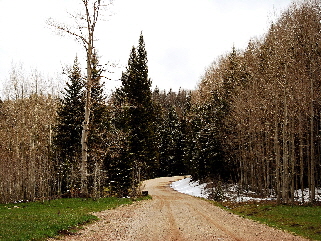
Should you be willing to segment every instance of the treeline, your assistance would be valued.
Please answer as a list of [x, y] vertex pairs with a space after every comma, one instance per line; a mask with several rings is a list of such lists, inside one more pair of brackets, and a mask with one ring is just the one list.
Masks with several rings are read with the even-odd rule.
[[[87, 162], [82, 164], [81, 138], [83, 129], [86, 88], [86, 79], [76, 58], [72, 67], [68, 71], [68, 80], [65, 89], [60, 96], [53, 97], [35, 89], [27, 94], [24, 85], [12, 85], [14, 95], [0, 103], [0, 203], [63, 197], [90, 197], [97, 198], [108, 195], [127, 196], [138, 195], [141, 180], [162, 176], [190, 174], [196, 179], [204, 181], [213, 180], [237, 182], [243, 188], [264, 195], [276, 195], [279, 202], [286, 203], [294, 202], [295, 190], [308, 188], [311, 202], [315, 199], [315, 187], [320, 187], [321, 121], [320, 73], [321, 55], [321, 19], [319, 2], [307, 0], [299, 4], [293, 4], [270, 28], [263, 38], [250, 40], [247, 49], [242, 51], [233, 48], [231, 52], [221, 57], [207, 69], [197, 89], [193, 91], [180, 90], [176, 93], [172, 91], [151, 90], [151, 80], [148, 75], [148, 62], [143, 35], [140, 36], [138, 46], [132, 48], [126, 69], [121, 76], [121, 86], [107, 99], [103, 92], [102, 78], [104, 71], [96, 53], [91, 61], [92, 77]], [[85, 176], [88, 190], [85, 194], [80, 190]], [[35, 82], [38, 87], [38, 78]]]
[[295, 190], [308, 188], [311, 201], [315, 200], [316, 187], [320, 187], [321, 181], [321, 141], [320, 137], [321, 119], [321, 88], [321, 23], [321, 6], [319, 1], [305, 1], [301, 3], [295, 3], [286, 11], [282, 14], [278, 21], [272, 24], [267, 34], [260, 40], [251, 39], [246, 50], [240, 51], [233, 48], [232, 52], [214, 62], [207, 70], [199, 86], [196, 102], [206, 108], [210, 107], [216, 113], [211, 121], [217, 134], [224, 160], [232, 165], [235, 180], [243, 186], [263, 195], [275, 194], [279, 202], [289, 203], [294, 201]]
[[0, 203], [12, 202], [22, 200], [33, 200], [36, 198], [47, 198], [52, 196], [57, 193], [55, 182], [55, 172], [51, 157], [53, 136], [53, 131], [56, 121], [56, 114], [57, 104], [56, 99], [49, 96], [45, 96], [33, 94], [23, 99], [11, 100], [7, 100], [0, 103], [0, 134], [1, 138], [0, 145]]
[[[202, 108], [192, 104], [192, 91], [181, 90], [177, 93], [170, 91], [151, 90], [151, 81], [148, 76], [147, 55], [142, 34], [138, 46], [132, 48], [127, 67], [121, 77], [122, 85], [108, 99], [104, 96], [102, 80], [103, 70], [96, 54], [92, 63], [93, 75], [91, 97], [91, 114], [88, 143], [87, 181], [88, 193], [81, 193], [81, 144], [82, 126], [84, 119], [85, 94], [86, 88], [83, 73], [76, 57], [73, 66], [66, 70], [68, 78], [65, 88], [58, 98], [38, 93], [32, 90], [29, 95], [13, 95], [17, 98], [9, 98], [1, 103], [1, 158], [0, 166], [2, 175], [0, 185], [2, 195], [0, 202], [29, 201], [62, 197], [90, 197], [97, 198], [110, 195], [125, 196], [138, 194], [141, 180], [162, 176], [183, 175], [191, 172], [196, 179], [208, 176], [209, 170], [218, 170], [216, 174], [225, 170], [217, 166], [220, 156], [216, 154], [217, 144], [211, 132], [202, 128], [206, 115]], [[211, 113], [209, 108], [206, 113]]]
[[[81, 141], [85, 102], [86, 82], [77, 58], [75, 60], [73, 66], [65, 70], [68, 78], [65, 88], [60, 95], [55, 97], [38, 91], [34, 86], [28, 89], [24, 84], [24, 79], [19, 79], [17, 75], [12, 76], [11, 94], [5, 100], [0, 103], [1, 126], [0, 163], [0, 187], [1, 193], [0, 202], [5, 203], [19, 201], [29, 201], [63, 197], [90, 197], [97, 198], [110, 195], [125, 196], [138, 194], [140, 182], [145, 179], [166, 175], [182, 174], [187, 172], [188, 157], [183, 154], [188, 147], [180, 150], [188, 141], [187, 136], [183, 141], [182, 137], [186, 127], [182, 124], [187, 121], [186, 117], [190, 106], [190, 93], [185, 91], [165, 93], [158, 90], [151, 92], [151, 81], [148, 76], [147, 56], [144, 40], [141, 34], [138, 47], [133, 47], [129, 58], [128, 66], [121, 76], [122, 86], [115, 91], [108, 100], [103, 93], [102, 75], [104, 71], [95, 53], [92, 63], [92, 80], [91, 101], [90, 105], [91, 113], [88, 142], [88, 160], [86, 164], [86, 176], [88, 187], [88, 193], [81, 193], [82, 166], [81, 161]], [[36, 86], [41, 84], [41, 79], [35, 79]]]

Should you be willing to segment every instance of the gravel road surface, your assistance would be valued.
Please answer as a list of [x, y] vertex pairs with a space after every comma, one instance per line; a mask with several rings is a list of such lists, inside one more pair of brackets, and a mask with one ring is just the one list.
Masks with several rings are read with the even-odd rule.
[[100, 220], [87, 226], [76, 235], [61, 237], [60, 239], [68, 241], [75, 240], [79, 241], [84, 240], [92, 241], [101, 240], [109, 240], [114, 241], [118, 240], [135, 241], [185, 241], [194, 240], [200, 241], [204, 240], [208, 241], [215, 240], [227, 241], [232, 240], [252, 241], [261, 240], [267, 241], [296, 240], [307, 240], [302, 238], [252, 221], [227, 212], [211, 204], [204, 200], [187, 195], [179, 193], [169, 187], [170, 183], [184, 177], [166, 177], [145, 181], [145, 188], [154, 199], [135, 203], [132, 205], [122, 206], [113, 210], [107, 210], [102, 212], [96, 213]]

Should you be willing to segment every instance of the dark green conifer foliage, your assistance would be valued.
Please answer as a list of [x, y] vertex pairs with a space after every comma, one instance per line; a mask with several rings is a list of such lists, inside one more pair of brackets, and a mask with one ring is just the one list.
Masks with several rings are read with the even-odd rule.
[[205, 180], [206, 178], [213, 177], [220, 179], [222, 174], [224, 177], [224, 163], [222, 159], [219, 138], [218, 134], [219, 130], [218, 120], [216, 116], [218, 110], [218, 106], [215, 106], [212, 102], [207, 104], [203, 104], [199, 106], [194, 110], [195, 116], [193, 119], [192, 124], [194, 136], [194, 143], [192, 159], [193, 165], [192, 172], [193, 178], [198, 179]]
[[99, 61], [95, 53], [92, 63], [93, 63], [93, 67], [92, 72], [93, 82], [91, 94], [91, 120], [90, 129], [89, 144], [89, 148], [91, 153], [90, 156], [94, 156], [98, 157], [96, 153], [103, 150], [104, 135], [108, 126], [108, 122], [107, 107], [105, 101], [106, 101], [106, 97], [103, 92], [103, 84], [101, 81], [103, 70], [99, 64]]
[[83, 92], [84, 85], [77, 57], [76, 56], [73, 66], [69, 71], [67, 86], [65, 89], [63, 98], [60, 101], [60, 106], [58, 110], [58, 123], [56, 127], [55, 143], [58, 171], [60, 179], [61, 190], [64, 194], [67, 190], [76, 189], [79, 183], [78, 177], [79, 165], [81, 150], [81, 138], [84, 107]]
[[[101, 81], [103, 70], [100, 63], [96, 52], [92, 61], [92, 75], [93, 81], [91, 93], [91, 117], [89, 129], [90, 129], [90, 133], [88, 139], [89, 154], [88, 161], [88, 172], [91, 174], [89, 178], [89, 191], [97, 193], [93, 194], [95, 197], [100, 190], [91, 190], [92, 189], [102, 188], [101, 184], [103, 184], [101, 175], [100, 175], [103, 163], [105, 157], [107, 132], [109, 128], [108, 123], [108, 112], [107, 107], [105, 102], [106, 98], [103, 92], [103, 84]], [[100, 180], [99, 184], [97, 180]]]
[[183, 159], [181, 145], [182, 137], [181, 128], [181, 124], [178, 117], [174, 106], [170, 106], [166, 112], [164, 116], [164, 122], [160, 131], [162, 139], [160, 151], [160, 161], [161, 173], [160, 171], [161, 176], [170, 176], [177, 175], [184, 168], [182, 164]]
[[225, 141], [234, 133], [236, 123], [227, 120], [227, 117], [233, 112], [234, 98], [240, 86], [246, 83], [248, 75], [241, 61], [241, 56], [233, 46], [231, 53], [228, 54], [224, 63], [222, 73], [222, 88], [219, 90], [212, 90], [210, 97], [206, 103], [196, 103], [193, 107], [192, 111], [194, 115], [191, 122], [193, 131], [193, 145], [190, 149], [192, 153], [191, 157], [192, 163], [190, 172], [193, 176], [193, 178], [205, 180], [206, 178], [210, 178], [228, 180], [234, 180], [235, 177], [233, 173], [236, 167], [230, 161], [232, 157], [229, 153], [233, 153], [232, 150], [223, 152], [222, 149], [226, 150], [226, 147], [231, 145]]
[[153, 93], [153, 100], [157, 108], [157, 120], [156, 125], [157, 141], [158, 149], [157, 147], [158, 155], [159, 175], [164, 176], [183, 175], [187, 173], [190, 160], [189, 149], [190, 144], [188, 139], [190, 132], [187, 116], [189, 111], [189, 97], [187, 92], [180, 90], [178, 94], [174, 92], [170, 91], [166, 94], [165, 92], [160, 93], [157, 88]]
[[143, 37], [141, 33], [139, 40], [138, 48], [133, 47], [131, 51], [126, 71], [123, 73], [121, 78], [122, 84], [121, 88], [117, 91], [119, 98], [122, 99], [122, 103], [124, 110], [123, 118], [125, 119], [123, 130], [128, 133], [128, 152], [126, 157], [127, 165], [124, 166], [130, 166], [132, 173], [132, 178], [135, 186], [140, 179], [145, 179], [154, 177], [156, 174], [156, 149], [154, 123], [155, 118], [154, 111], [154, 106], [151, 95], [151, 81], [148, 77], [147, 54]]
[[104, 162], [104, 167], [107, 173], [108, 177], [108, 184], [109, 192], [113, 195], [117, 195], [121, 197], [129, 195], [128, 190], [130, 190], [132, 186], [132, 168], [130, 158], [129, 160], [128, 129], [127, 125], [128, 119], [128, 104], [125, 100], [124, 94], [121, 89], [117, 89], [113, 94], [111, 100], [112, 104], [110, 106], [110, 126], [108, 143], [109, 147]]

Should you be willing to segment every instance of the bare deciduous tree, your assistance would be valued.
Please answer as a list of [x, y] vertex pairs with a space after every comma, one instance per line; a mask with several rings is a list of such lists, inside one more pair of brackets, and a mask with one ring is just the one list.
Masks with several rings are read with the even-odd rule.
[[[293, 3], [291, 7], [281, 15], [280, 19], [272, 25], [265, 37], [256, 43], [252, 41], [247, 49], [234, 60], [246, 69], [247, 78], [245, 82], [234, 89], [231, 98], [230, 110], [224, 119], [226, 123], [238, 123], [234, 126], [227, 125], [220, 131], [228, 133], [224, 137], [224, 152], [228, 153], [226, 158], [231, 158], [239, 168], [237, 174], [243, 187], [248, 187], [257, 193], [264, 195], [275, 192], [278, 202], [291, 203], [295, 202], [295, 190], [300, 188], [302, 193], [298, 200], [304, 202], [303, 195], [303, 190], [308, 188], [310, 202], [314, 202], [316, 189], [320, 184], [320, 150], [321, 142], [319, 131], [321, 120], [320, 114], [321, 104], [320, 96], [321, 90], [320, 77], [321, 49], [319, 44], [321, 39], [320, 8], [320, 1], [306, 0], [301, 3]], [[212, 93], [226, 93], [222, 84], [224, 71], [228, 62], [228, 56], [222, 58], [208, 69], [199, 87], [201, 102], [207, 104]], [[237, 75], [240, 71], [232, 72], [238, 82], [243, 80]]]
[[82, 138], [81, 137], [82, 152], [81, 169], [80, 167], [81, 175], [81, 193], [88, 194], [87, 179], [88, 174], [87, 171], [88, 147], [89, 124], [90, 120], [91, 108], [91, 91], [93, 82], [92, 77], [93, 63], [95, 50], [94, 43], [95, 40], [94, 35], [96, 26], [98, 21], [101, 8], [109, 5], [113, 0], [109, 0], [109, 4], [102, 3], [105, 1], [97, 0], [82, 0], [83, 12], [75, 16], [74, 17], [78, 26], [76, 29], [72, 29], [72, 28], [62, 24], [58, 24], [51, 19], [48, 20], [48, 24], [53, 27], [60, 31], [68, 34], [76, 38], [77, 41], [81, 42], [86, 52], [87, 70], [86, 84], [85, 107], [85, 118], [83, 123]]

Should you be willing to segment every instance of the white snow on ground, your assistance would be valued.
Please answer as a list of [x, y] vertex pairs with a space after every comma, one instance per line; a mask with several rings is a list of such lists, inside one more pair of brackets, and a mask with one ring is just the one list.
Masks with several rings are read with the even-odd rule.
[[[190, 195], [198, 197], [209, 198], [211, 192], [216, 190], [212, 188], [206, 188], [207, 184], [205, 183], [199, 185], [199, 181], [194, 181], [189, 177], [175, 182], [173, 182], [170, 187], [179, 192]], [[231, 201], [240, 202], [253, 201], [272, 200], [276, 200], [276, 197], [272, 196], [267, 197], [263, 198], [252, 197], [256, 194], [250, 191], [241, 193], [237, 185], [230, 185], [222, 188], [223, 194], [223, 201], [227, 201], [227, 200]], [[302, 193], [301, 189], [295, 191], [295, 201], [302, 201]], [[305, 189], [303, 192], [304, 201], [306, 202], [309, 201], [309, 190]], [[316, 201], [321, 201], [321, 189], [316, 189], [316, 198], [315, 196]]]
[[177, 191], [182, 193], [198, 197], [208, 198], [208, 194], [205, 191], [206, 183], [200, 185], [198, 181], [191, 181], [191, 178], [189, 177], [175, 182], [173, 182], [170, 187]]

